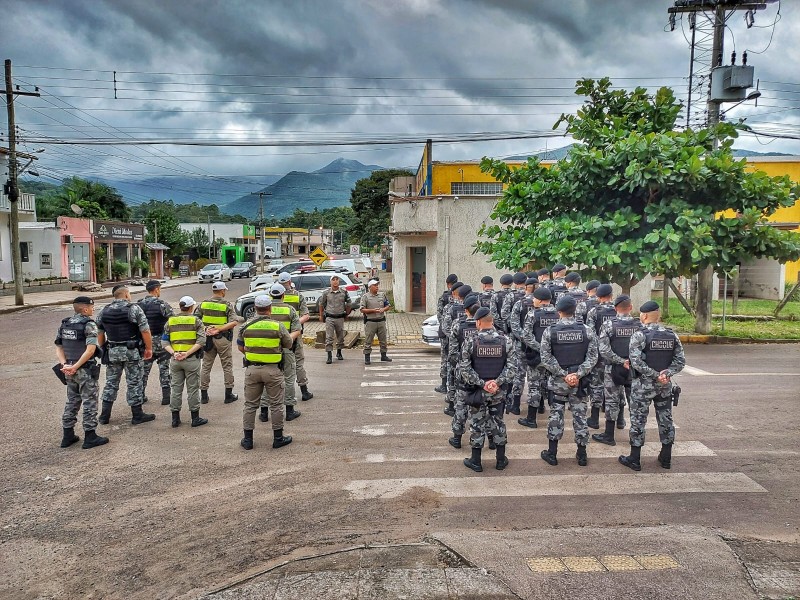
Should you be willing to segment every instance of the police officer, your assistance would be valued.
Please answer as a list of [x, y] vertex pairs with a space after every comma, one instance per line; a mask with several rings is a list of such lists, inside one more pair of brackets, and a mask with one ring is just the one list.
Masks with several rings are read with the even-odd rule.
[[440, 372], [441, 384], [434, 389], [435, 392], [447, 394], [447, 371], [448, 355], [447, 336], [442, 326], [444, 316], [443, 315], [445, 308], [449, 305], [452, 295], [452, 288], [458, 281], [457, 275], [453, 274], [449, 274], [446, 279], [446, 288], [437, 301], [437, 320], [439, 324], [438, 334], [440, 341]]
[[[466, 316], [464, 305], [464, 299], [472, 293], [472, 287], [457, 281], [453, 286], [453, 291], [450, 304], [444, 310], [443, 317], [444, 321], [442, 325], [443, 329], [447, 334], [448, 346], [448, 353], [449, 347], [450, 334], [455, 323], [465, 320]], [[454, 410], [452, 406], [454, 390], [454, 383], [453, 379], [454, 371], [453, 365], [449, 360], [449, 354], [446, 366], [446, 384], [447, 388], [446, 397], [447, 407], [444, 413], [452, 417]]]
[[260, 402], [260, 398], [265, 387], [268, 395], [273, 433], [273, 448], [280, 448], [292, 442], [292, 437], [283, 435], [284, 378], [280, 365], [283, 359], [283, 351], [291, 348], [293, 340], [283, 324], [272, 319], [270, 310], [272, 301], [268, 295], [263, 294], [255, 297], [254, 304], [256, 314], [240, 328], [237, 344], [239, 351], [244, 354], [246, 369], [244, 390], [245, 400], [243, 415], [243, 424], [244, 436], [240, 443], [245, 450], [251, 450], [253, 446], [253, 432], [255, 425], [255, 414]]
[[210, 383], [210, 374], [216, 358], [218, 355], [223, 369], [225, 390], [224, 404], [232, 403], [238, 399], [238, 395], [233, 393], [234, 384], [232, 342], [234, 329], [238, 323], [233, 305], [224, 298], [228, 289], [224, 282], [218, 281], [212, 284], [212, 297], [200, 303], [195, 313], [201, 318], [206, 328], [206, 334], [207, 338], [201, 371], [201, 404], [209, 403], [208, 391]]
[[[283, 302], [293, 308], [297, 311], [302, 333], [304, 325], [310, 318], [310, 314], [304, 297], [294, 288], [290, 274], [284, 272], [279, 275], [277, 282], [283, 285], [286, 291], [283, 298]], [[314, 397], [308, 388], [308, 376], [304, 366], [304, 346], [301, 335], [299, 341], [294, 345], [294, 349], [296, 366], [296, 378], [301, 391], [301, 401], [308, 401]]]
[[98, 327], [92, 318], [94, 311], [94, 300], [85, 296], [78, 296], [73, 301], [74, 315], [62, 320], [55, 340], [56, 352], [60, 369], [67, 386], [67, 399], [62, 418], [63, 437], [60, 446], [65, 448], [81, 440], [74, 433], [78, 412], [83, 405], [82, 423], [84, 436], [83, 449], [88, 449], [108, 443], [108, 438], [96, 435], [97, 418], [98, 382], [100, 367], [95, 360], [98, 344]]
[[126, 398], [132, 412], [131, 424], [135, 425], [154, 420], [156, 415], [142, 412], [143, 393], [142, 384], [143, 360], [149, 360], [152, 356], [152, 339], [147, 320], [143, 311], [138, 305], [132, 304], [129, 289], [124, 285], [118, 285], [111, 289], [114, 300], [102, 310], [96, 322], [99, 330], [98, 342], [102, 348], [107, 342], [108, 362], [106, 369], [106, 381], [102, 396], [102, 410], [99, 420], [100, 424], [109, 424], [113, 403], [116, 399], [123, 370], [125, 371], [127, 390]]
[[[613, 289], [610, 284], [604, 283], [596, 288], [597, 304], [588, 311], [585, 320], [586, 325], [591, 328], [598, 338], [602, 325], [606, 320], [613, 319], [617, 315], [613, 302]], [[590, 381], [591, 415], [587, 422], [588, 426], [593, 429], [599, 429], [599, 415], [604, 406], [605, 394], [605, 361], [600, 357], [592, 373]]]
[[619, 295], [614, 301], [617, 316], [604, 322], [601, 327], [599, 341], [599, 352], [605, 363], [604, 385], [605, 389], [605, 433], [592, 435], [592, 439], [601, 443], [613, 446], [616, 445], [614, 427], [621, 429], [625, 428], [624, 409], [626, 402], [626, 390], [630, 389], [630, 372], [629, 349], [631, 336], [640, 328], [639, 321], [631, 316], [632, 304], [630, 297], [626, 295]]
[[538, 287], [533, 293], [533, 309], [527, 312], [523, 328], [524, 359], [526, 364], [528, 385], [528, 405], [526, 417], [518, 419], [518, 423], [528, 428], [537, 428], [537, 413], [544, 413], [544, 400], [547, 394], [547, 371], [541, 362], [540, 345], [543, 333], [549, 327], [558, 322], [559, 316], [551, 302], [552, 295], [548, 287]]
[[577, 302], [565, 293], [555, 306], [560, 318], [559, 322], [546, 329], [542, 336], [540, 347], [542, 365], [549, 371], [548, 386], [551, 404], [547, 435], [549, 442], [548, 450], [542, 450], [541, 458], [551, 465], [557, 465], [558, 444], [564, 432], [564, 418], [565, 404], [570, 403], [577, 450], [576, 456], [579, 466], [587, 466], [586, 446], [589, 437], [586, 421], [586, 409], [584, 386], [581, 381], [590, 374], [598, 359], [598, 346], [595, 332], [584, 324], [577, 322], [574, 317]]
[[486, 436], [496, 445], [496, 469], [501, 470], [507, 468], [506, 447], [507, 439], [506, 428], [503, 418], [503, 403], [505, 399], [503, 388], [513, 381], [516, 362], [515, 347], [510, 338], [499, 332], [494, 326], [490, 311], [482, 306], [475, 314], [478, 332], [475, 336], [465, 339], [458, 368], [462, 384], [473, 393], [465, 394], [465, 402], [470, 402], [470, 413], [471, 417], [470, 432], [471, 457], [464, 459], [464, 466], [477, 472], [482, 472], [481, 454]]
[[651, 402], [655, 408], [660, 440], [662, 445], [657, 461], [663, 469], [670, 469], [675, 430], [672, 415], [673, 389], [672, 377], [686, 366], [682, 344], [675, 333], [659, 324], [660, 308], [655, 301], [647, 301], [640, 308], [640, 318], [643, 328], [633, 334], [630, 341], [629, 358], [634, 377], [631, 388], [631, 420], [630, 435], [631, 453], [627, 456], [619, 456], [619, 462], [635, 471], [641, 471], [640, 454], [645, 441], [645, 429]]
[[320, 321], [325, 323], [326, 340], [325, 344], [327, 355], [326, 364], [332, 364], [332, 352], [334, 344], [334, 335], [337, 349], [336, 360], [343, 360], [342, 350], [344, 346], [344, 320], [352, 310], [350, 297], [346, 290], [340, 288], [340, 279], [338, 275], [332, 275], [330, 281], [331, 287], [325, 290], [319, 300], [319, 309]]
[[184, 382], [187, 390], [187, 402], [191, 416], [191, 427], [197, 427], [206, 424], [208, 420], [199, 416], [200, 406], [200, 387], [201, 357], [206, 341], [206, 331], [202, 320], [194, 314], [196, 303], [191, 296], [185, 296], [179, 299], [180, 314], [170, 316], [164, 328], [162, 339], [164, 351], [171, 356], [169, 367], [172, 382], [170, 408], [172, 415], [172, 428], [181, 425], [180, 415]]
[[454, 383], [452, 391], [448, 389], [448, 408], [445, 412], [453, 417], [451, 424], [453, 435], [448, 441], [453, 448], [461, 448], [461, 439], [465, 431], [465, 427], [468, 416], [468, 408], [464, 402], [464, 387], [458, 371], [458, 366], [461, 356], [461, 352], [465, 339], [474, 336], [477, 332], [477, 325], [474, 317], [477, 310], [481, 307], [479, 297], [473, 293], [465, 298], [464, 303], [466, 318], [455, 323], [451, 331], [449, 345], [449, 360], [454, 373], [453, 379]]
[[505, 328], [505, 333], [510, 333], [511, 329], [510, 324], [510, 317], [514, 304], [520, 300], [525, 296], [527, 278], [524, 272], [518, 272], [514, 274], [512, 279], [514, 287], [504, 298], [500, 314]]
[[481, 306], [488, 308], [491, 308], [495, 293], [493, 286], [494, 281], [492, 277], [487, 275], [481, 278], [480, 282], [481, 284], [482, 290], [478, 297]]
[[144, 361], [143, 368], [142, 386], [145, 394], [142, 402], [147, 402], [146, 390], [150, 372], [155, 361], [158, 365], [160, 386], [162, 390], [162, 396], [161, 405], [168, 405], [170, 401], [170, 377], [169, 356], [163, 351], [161, 343], [165, 325], [169, 317], [173, 316], [174, 312], [171, 306], [160, 298], [161, 288], [161, 282], [157, 280], [149, 280], [146, 285], [148, 295], [138, 302], [145, 314], [150, 328], [152, 338], [153, 354], [150, 360]]
[[565, 279], [566, 271], [566, 266], [560, 262], [552, 266], [552, 279], [547, 284], [551, 291], [553, 297], [552, 300], [556, 305], [561, 296], [567, 292], [567, 287]]
[[527, 315], [534, 306], [534, 290], [537, 284], [537, 278], [529, 277], [526, 281], [525, 295], [515, 303], [512, 309], [508, 323], [511, 331], [511, 337], [516, 346], [516, 354], [520, 364], [516, 365], [516, 374], [512, 388], [512, 400], [509, 412], [516, 415], [520, 414], [521, 397], [525, 384], [526, 370], [523, 335], [525, 322]]
[[546, 268], [541, 268], [536, 272], [538, 280], [539, 285], [545, 286], [545, 287], [549, 286], [550, 278], [550, 271]]
[[[293, 346], [283, 351], [283, 360], [282, 367], [284, 378], [284, 403], [286, 407], [286, 421], [291, 421], [301, 416], [301, 412], [296, 410], [296, 356], [293, 350], [294, 346], [301, 342], [302, 330], [298, 315], [294, 308], [282, 301], [286, 290], [280, 283], [274, 283], [269, 290], [269, 295], [272, 301], [270, 308], [271, 319], [284, 325], [293, 341]], [[261, 397], [259, 421], [267, 422], [269, 413], [269, 398], [266, 388]]]
[[378, 279], [371, 279], [368, 283], [368, 293], [361, 296], [360, 309], [364, 317], [365, 339], [363, 352], [365, 364], [370, 365], [370, 355], [374, 338], [377, 334], [379, 343], [382, 362], [392, 362], [392, 358], [388, 357], [386, 313], [391, 307], [385, 293], [378, 291], [379, 283]]
[[503, 274], [500, 279], [501, 288], [495, 292], [492, 304], [490, 308], [494, 324], [498, 331], [505, 332], [505, 323], [501, 314], [506, 297], [512, 291], [513, 275], [509, 274]]
[[593, 279], [586, 283], [585, 291], [588, 298], [579, 303], [576, 312], [576, 319], [581, 322], [585, 322], [587, 312], [597, 304], [596, 289], [602, 283], [595, 279]]
[[566, 275], [564, 280], [568, 292], [576, 301], [579, 306], [581, 302], [585, 301], [588, 297], [585, 291], [580, 288], [581, 278], [580, 274], [576, 272], [571, 272]]

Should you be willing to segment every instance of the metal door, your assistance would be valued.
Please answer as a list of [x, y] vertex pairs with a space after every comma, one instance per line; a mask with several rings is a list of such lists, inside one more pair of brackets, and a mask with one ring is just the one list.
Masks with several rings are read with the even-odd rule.
[[91, 265], [89, 257], [89, 243], [69, 243], [68, 248], [69, 279], [76, 282], [87, 281], [91, 281]]

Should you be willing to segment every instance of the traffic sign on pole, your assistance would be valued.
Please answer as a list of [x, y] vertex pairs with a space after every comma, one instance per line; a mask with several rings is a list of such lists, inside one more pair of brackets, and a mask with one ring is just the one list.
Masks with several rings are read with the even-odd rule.
[[324, 261], [328, 259], [328, 255], [318, 246], [309, 256], [309, 257], [318, 267], [321, 266]]

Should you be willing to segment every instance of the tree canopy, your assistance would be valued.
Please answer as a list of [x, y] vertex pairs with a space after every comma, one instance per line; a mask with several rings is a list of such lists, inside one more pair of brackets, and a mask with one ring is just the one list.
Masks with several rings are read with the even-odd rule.
[[361, 244], [368, 247], [373, 247], [379, 244], [388, 231], [390, 223], [390, 209], [388, 200], [389, 182], [396, 177], [414, 175], [410, 172], [402, 169], [376, 170], [367, 178], [363, 178], [357, 181], [351, 193], [351, 205], [355, 214], [355, 221], [352, 228], [352, 239]]
[[60, 216], [76, 216], [71, 207], [74, 203], [82, 209], [81, 217], [91, 219], [104, 219], [124, 221], [130, 221], [131, 213], [123, 198], [114, 188], [102, 183], [75, 177], [64, 180], [61, 186], [47, 191], [37, 197], [37, 217], [42, 220], [54, 220]]
[[238, 214], [232, 215], [221, 212], [217, 204], [201, 205], [195, 202], [187, 204], [176, 204], [171, 200], [163, 201], [152, 199], [147, 202], [132, 207], [132, 218], [139, 221], [151, 210], [158, 207], [169, 207], [179, 223], [200, 223], [204, 224], [209, 221], [215, 223], [240, 223], [244, 224], [248, 222], [247, 217]]

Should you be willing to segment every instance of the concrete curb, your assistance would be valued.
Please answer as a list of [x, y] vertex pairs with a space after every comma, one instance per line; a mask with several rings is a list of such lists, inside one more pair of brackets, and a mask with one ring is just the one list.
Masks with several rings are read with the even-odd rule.
[[777, 339], [755, 338], [745, 338], [710, 335], [688, 334], [678, 334], [680, 341], [684, 344], [718, 344], [722, 345], [739, 344], [796, 344], [800, 343], [800, 339]]

